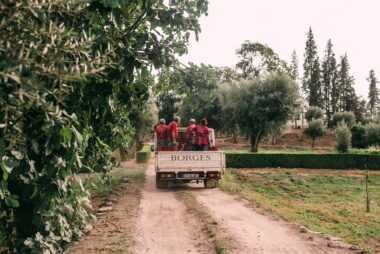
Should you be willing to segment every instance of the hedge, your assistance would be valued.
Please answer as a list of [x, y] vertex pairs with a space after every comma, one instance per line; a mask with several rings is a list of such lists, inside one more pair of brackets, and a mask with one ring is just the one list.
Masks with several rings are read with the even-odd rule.
[[136, 162], [139, 163], [147, 163], [150, 157], [151, 153], [150, 146], [146, 145], [140, 150], [141, 151], [136, 152]]
[[298, 168], [327, 169], [364, 169], [366, 164], [370, 170], [380, 170], [380, 155], [347, 154], [248, 154], [226, 153], [226, 161], [227, 167], [234, 168], [261, 168], [265, 167]]

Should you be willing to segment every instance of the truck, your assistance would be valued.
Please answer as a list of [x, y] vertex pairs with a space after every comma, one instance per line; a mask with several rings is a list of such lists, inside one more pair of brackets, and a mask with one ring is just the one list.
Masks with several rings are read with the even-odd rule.
[[178, 146], [174, 146], [162, 147], [157, 145], [157, 139], [155, 134], [154, 142], [155, 158], [156, 184], [156, 188], [169, 188], [176, 183], [188, 183], [192, 182], [199, 183], [203, 183], [205, 188], [214, 188], [219, 186], [219, 181], [224, 173], [225, 169], [225, 155], [223, 151], [218, 151], [218, 149], [215, 145], [215, 136], [213, 128], [209, 128], [210, 145], [206, 151], [186, 151], [186, 128], [179, 128], [178, 133]]

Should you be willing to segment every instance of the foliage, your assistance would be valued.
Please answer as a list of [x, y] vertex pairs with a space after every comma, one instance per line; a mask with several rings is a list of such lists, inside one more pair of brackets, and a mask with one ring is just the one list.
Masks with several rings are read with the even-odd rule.
[[344, 122], [340, 122], [336, 129], [336, 139], [337, 143], [336, 148], [340, 153], [347, 153], [349, 149], [350, 145], [351, 135], [350, 130], [346, 123]]
[[201, 0], [164, 2], [155, 0], [143, 1], [78, 1], [68, 0], [60, 1], [49, 0], [45, 1], [1, 1], [0, 6], [0, 92], [0, 161], [2, 176], [0, 183], [0, 246], [6, 247], [8, 252], [27, 253], [61, 253], [66, 244], [82, 234], [82, 229], [90, 218], [86, 211], [90, 205], [88, 192], [75, 173], [83, 169], [104, 173], [108, 172], [113, 164], [110, 155], [112, 150], [136, 137], [137, 128], [146, 122], [142, 116], [147, 110], [145, 105], [149, 97], [149, 90], [154, 80], [150, 69], [173, 64], [176, 55], [185, 53], [190, 33], [200, 33], [198, 18], [207, 11], [207, 1]]
[[365, 126], [366, 140], [368, 145], [371, 146], [379, 146], [380, 144], [380, 124], [376, 123], [370, 123], [366, 125]]
[[285, 61], [281, 60], [277, 54], [268, 46], [257, 42], [253, 43], [249, 41], [245, 41], [241, 46], [236, 52], [237, 56], [238, 54], [239, 61], [236, 66], [238, 70], [240, 70], [243, 78], [256, 78], [267, 75], [271, 73], [277, 73], [290, 74], [290, 70]]
[[139, 163], [147, 163], [150, 157], [151, 153], [150, 146], [145, 145], [142, 149], [142, 150], [137, 152], [136, 155], [136, 162]]
[[338, 113], [334, 113], [333, 117], [332, 122], [335, 127], [339, 125], [339, 123], [343, 122], [350, 127], [355, 123], [355, 116], [353, 112], [336, 112]]
[[329, 154], [295, 153], [240, 153], [230, 152], [226, 154], [226, 165], [230, 168], [279, 168], [277, 167], [286, 168], [302, 168], [325, 169], [364, 169], [364, 165], [368, 165], [368, 168], [372, 170], [380, 170], [380, 155], [376, 154]]
[[324, 114], [322, 109], [318, 107], [310, 107], [305, 114], [305, 117], [308, 122], [319, 119], [323, 119]]
[[312, 139], [312, 148], [314, 148], [315, 140], [325, 135], [326, 131], [324, 124], [322, 119], [315, 119], [317, 120], [312, 120], [312, 121], [308, 123], [308, 127], [305, 129], [304, 130], [304, 134], [308, 136]]
[[224, 100], [229, 103], [222, 103], [222, 112], [235, 112], [234, 122], [238, 124], [239, 128], [250, 138], [252, 152], [257, 152], [259, 142], [263, 136], [270, 133], [275, 130], [274, 126], [280, 126], [286, 123], [287, 120], [291, 118], [295, 107], [295, 103], [299, 95], [297, 86], [291, 78], [285, 75], [271, 75], [267, 78], [255, 79], [239, 83], [237, 86], [232, 86], [226, 90], [224, 94]]
[[369, 82], [369, 89], [368, 100], [369, 98], [368, 105], [369, 111], [372, 117], [375, 116], [378, 111], [378, 109], [380, 102], [379, 92], [377, 86], [377, 85], [379, 82], [376, 77], [375, 74], [374, 70], [371, 70], [367, 79]]
[[350, 75], [350, 67], [347, 54], [343, 55], [345, 56], [341, 56], [339, 73], [338, 74], [338, 83], [340, 94], [341, 92], [340, 99], [340, 104], [339, 106], [341, 111], [354, 111], [357, 106], [357, 96], [354, 89], [353, 84], [354, 86], [354, 80], [353, 76]]
[[218, 120], [218, 116], [220, 107], [218, 101], [217, 93], [218, 77], [218, 70], [211, 66], [202, 64], [199, 66], [192, 64], [184, 71], [182, 79], [183, 85], [181, 86], [180, 93], [182, 96], [182, 102], [179, 108], [178, 114], [183, 120], [186, 125], [189, 119], [194, 118], [198, 123], [202, 118], [206, 118], [209, 126], [219, 130], [221, 124]]
[[351, 144], [353, 148], [363, 149], [368, 147], [366, 140], [366, 134], [364, 126], [360, 123], [356, 124], [354, 124], [351, 128], [351, 134], [352, 132], [351, 140]]
[[322, 63], [322, 76], [323, 98], [323, 107], [325, 110], [326, 120], [329, 127], [331, 127], [331, 115], [338, 111], [339, 92], [337, 78], [337, 69], [335, 55], [332, 48], [333, 46], [331, 39], [328, 40], [325, 52], [325, 56]]
[[304, 72], [302, 83], [302, 87], [307, 99], [309, 106], [315, 106], [322, 107], [322, 99], [321, 101], [322, 96], [321, 91], [322, 91], [321, 82], [320, 66], [316, 43], [314, 37], [311, 26], [307, 34], [307, 39], [305, 47], [304, 62], [303, 66]]

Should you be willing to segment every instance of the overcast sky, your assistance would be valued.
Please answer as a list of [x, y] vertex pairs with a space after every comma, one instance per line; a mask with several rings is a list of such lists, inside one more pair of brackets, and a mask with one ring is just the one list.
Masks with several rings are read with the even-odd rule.
[[202, 31], [198, 42], [191, 40], [188, 55], [182, 57], [181, 61], [185, 63], [189, 62], [210, 64], [216, 66], [228, 66], [233, 67], [237, 61], [235, 52], [245, 40], [255, 41], [267, 44], [284, 60], [290, 62], [291, 52], [295, 49], [299, 59], [300, 74], [301, 74], [307, 29], [311, 26], [317, 43], [320, 58], [323, 58], [327, 40], [332, 39], [334, 52], [338, 59], [342, 54], [347, 53], [351, 69], [351, 73], [355, 78], [355, 88], [358, 94], [367, 98], [368, 92], [368, 84], [366, 80], [370, 69], [374, 69], [378, 79], [380, 79], [380, 0], [234, 0], [210, 0], [208, 15], [200, 20]]

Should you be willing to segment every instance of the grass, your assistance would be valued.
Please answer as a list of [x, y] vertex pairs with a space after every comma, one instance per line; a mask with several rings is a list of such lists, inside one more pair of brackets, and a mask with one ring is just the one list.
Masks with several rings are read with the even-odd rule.
[[236, 194], [249, 201], [252, 206], [258, 206], [277, 215], [286, 220], [310, 227], [313, 230], [341, 237], [345, 241], [380, 254], [379, 246], [380, 242], [380, 172], [371, 172], [369, 180], [371, 203], [371, 213], [365, 213], [365, 179], [363, 171], [312, 170], [294, 169], [243, 169], [227, 171], [221, 182], [220, 188], [225, 191]]
[[125, 177], [133, 181], [143, 182], [145, 177], [145, 172], [146, 164], [138, 164], [131, 162], [127, 162], [126, 166], [122, 167], [118, 167], [114, 169], [110, 172], [110, 177], [107, 179], [105, 179], [99, 174], [94, 173], [89, 175], [84, 173], [81, 178], [86, 179], [88, 176], [88, 180], [84, 180], [86, 189], [90, 191], [92, 198], [99, 197], [104, 197], [108, 195]]
[[214, 247], [217, 254], [226, 254], [230, 253], [232, 246], [233, 239], [221, 233], [223, 231], [218, 228], [217, 223], [209, 214], [208, 209], [198, 202], [193, 194], [185, 191], [179, 191], [175, 193], [179, 199], [183, 201], [187, 208], [187, 210], [201, 220], [202, 225], [205, 229], [207, 233], [213, 240]]

